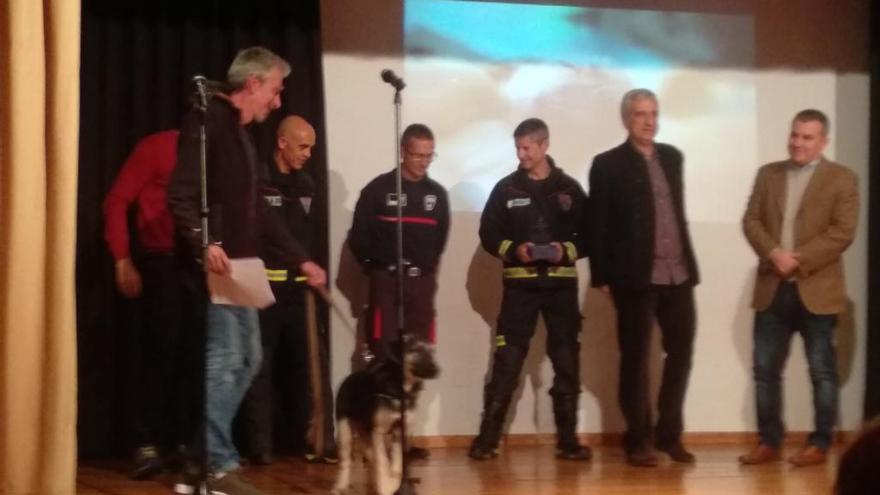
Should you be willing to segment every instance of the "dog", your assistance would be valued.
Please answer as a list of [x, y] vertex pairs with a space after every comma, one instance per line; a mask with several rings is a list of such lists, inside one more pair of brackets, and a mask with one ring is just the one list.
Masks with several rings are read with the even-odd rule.
[[402, 480], [402, 448], [401, 399], [408, 411], [414, 410], [423, 380], [436, 378], [439, 374], [439, 368], [434, 357], [434, 350], [430, 344], [407, 336], [404, 340], [403, 367], [399, 360], [399, 355], [370, 364], [366, 369], [352, 373], [340, 385], [336, 400], [337, 441], [340, 459], [338, 476], [332, 493], [342, 495], [351, 485], [351, 468], [355, 455], [354, 443], [357, 438], [369, 443], [365, 455], [372, 464], [372, 483], [376, 493], [380, 495], [391, 495], [400, 487]]

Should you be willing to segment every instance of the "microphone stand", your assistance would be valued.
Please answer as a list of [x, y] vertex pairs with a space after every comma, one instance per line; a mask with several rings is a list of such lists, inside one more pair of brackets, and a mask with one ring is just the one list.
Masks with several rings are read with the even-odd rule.
[[[195, 106], [199, 110], [200, 122], [199, 130], [200, 186], [200, 208], [202, 249], [203, 257], [209, 245], [209, 224], [208, 220], [210, 212], [207, 195], [207, 155], [206, 116], [208, 105], [208, 92], [205, 79], [197, 76], [194, 80], [197, 99]], [[202, 377], [202, 414], [197, 428], [198, 432], [198, 441], [196, 452], [199, 468], [198, 474], [194, 480], [193, 493], [197, 495], [206, 495], [211, 493], [208, 471], [207, 440], [207, 387], [206, 379], [207, 351], [206, 346], [203, 350]], [[207, 318], [201, 318], [202, 324], [207, 325]], [[205, 345], [205, 337], [203, 336], [201, 344]], [[203, 334], [207, 330], [203, 327]]]
[[397, 280], [396, 301], [399, 354], [398, 358], [401, 366], [401, 379], [400, 386], [401, 398], [400, 403], [401, 445], [401, 483], [394, 495], [415, 495], [416, 493], [413, 481], [409, 476], [409, 462], [407, 458], [407, 404], [405, 386], [405, 364], [404, 341], [405, 324], [403, 303], [404, 285], [403, 233], [402, 188], [402, 168], [400, 152], [401, 118], [401, 96], [402, 84], [394, 84], [395, 90], [394, 100], [395, 114], [395, 152], [397, 168], [396, 172], [396, 190], [397, 204], [396, 208], [397, 222], [396, 228]]

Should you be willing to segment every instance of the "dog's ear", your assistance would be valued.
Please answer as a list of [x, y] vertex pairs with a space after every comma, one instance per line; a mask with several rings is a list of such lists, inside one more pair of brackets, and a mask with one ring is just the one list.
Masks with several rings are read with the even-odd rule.
[[414, 352], [422, 352], [423, 350], [428, 348], [428, 343], [421, 339], [417, 335], [410, 333], [405, 333], [403, 336], [403, 349], [405, 353]]

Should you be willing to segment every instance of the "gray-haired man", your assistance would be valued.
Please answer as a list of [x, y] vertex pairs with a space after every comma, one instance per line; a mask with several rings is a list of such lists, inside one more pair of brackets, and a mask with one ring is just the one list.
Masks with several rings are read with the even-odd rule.
[[[230, 273], [230, 258], [258, 257], [266, 249], [306, 276], [308, 285], [323, 285], [326, 278], [324, 270], [308, 259], [306, 254], [259, 194], [259, 167], [254, 146], [244, 126], [265, 120], [272, 111], [279, 108], [284, 78], [290, 73], [290, 66], [277, 55], [264, 48], [252, 47], [239, 52], [227, 72], [228, 91], [215, 93], [204, 112], [195, 109], [184, 119], [179, 140], [178, 164], [168, 189], [168, 202], [179, 230], [207, 270], [223, 276]], [[256, 308], [208, 303], [206, 317], [205, 440], [212, 490], [232, 495], [261, 493], [237, 475], [239, 457], [232, 441], [231, 424], [241, 401], [261, 363], [261, 342]], [[200, 125], [203, 117], [207, 125], [207, 194], [210, 211], [208, 247], [203, 249], [200, 213]]]

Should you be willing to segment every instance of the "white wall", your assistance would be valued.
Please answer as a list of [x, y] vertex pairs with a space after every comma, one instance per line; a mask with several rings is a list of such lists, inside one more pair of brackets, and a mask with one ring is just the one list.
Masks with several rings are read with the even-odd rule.
[[[686, 430], [692, 432], [755, 431], [751, 375], [751, 311], [749, 305], [755, 258], [742, 236], [738, 219], [712, 214], [713, 209], [742, 211], [758, 165], [785, 157], [789, 121], [796, 111], [810, 106], [826, 110], [832, 122], [832, 139], [826, 155], [850, 166], [861, 176], [862, 204], [866, 206], [868, 167], [868, 77], [858, 74], [777, 72], [752, 73], [756, 113], [751, 137], [744, 143], [721, 132], [712, 151], [724, 159], [713, 160], [711, 153], [685, 151], [688, 215], [703, 282], [697, 289], [698, 332], [693, 372], [686, 407]], [[468, 179], [462, 176], [458, 182], [445, 184], [453, 196], [452, 234], [441, 267], [437, 300], [438, 355], [444, 374], [428, 386], [415, 425], [416, 435], [476, 434], [478, 426], [483, 386], [491, 352], [492, 329], [500, 301], [500, 264], [478, 248], [477, 228], [480, 215], [455, 198], [467, 198]], [[330, 255], [335, 297], [350, 304], [354, 315], [364, 300], [363, 278], [341, 250], [359, 191], [371, 178], [392, 168], [394, 153], [392, 90], [378, 79], [381, 68], [390, 68], [407, 78], [401, 59], [325, 53], [324, 68], [330, 199]], [[589, 277], [585, 262], [580, 262], [584, 322], [582, 338], [583, 393], [579, 429], [584, 432], [615, 432], [624, 427], [616, 402], [618, 356], [611, 303], [601, 292], [583, 290]], [[867, 253], [867, 226], [864, 207], [857, 238], [846, 255], [847, 283], [854, 311], [842, 319], [839, 336], [841, 380], [840, 427], [851, 431], [860, 423], [864, 380], [864, 360]], [[548, 390], [553, 376], [544, 352], [543, 330], [539, 330], [527, 363], [523, 384], [510, 429], [514, 433], [553, 432]], [[785, 418], [790, 430], [810, 430], [812, 425], [811, 393], [800, 340], [796, 337], [785, 377]], [[355, 340], [334, 314], [332, 359], [335, 384], [349, 372]], [[585, 135], [589, 157], [625, 139], [615, 115], [584, 115], [584, 126], [603, 119], [611, 131], [603, 141]], [[661, 99], [662, 113], [686, 111], [693, 102], [685, 92], [679, 98]], [[584, 183], [590, 157], [576, 160], [566, 171]], [[438, 168], [444, 167], [444, 134], [437, 132]], [[577, 129], [556, 129], [552, 135], [578, 137]], [[688, 131], [680, 128], [660, 138], [679, 144], [674, 134]], [[404, 123], [422, 120], [405, 107]], [[563, 150], [562, 137], [555, 137], [551, 149]], [[515, 164], [512, 142], [507, 150], [507, 163]], [[450, 114], [457, 111], [456, 101], [447, 102]]]

